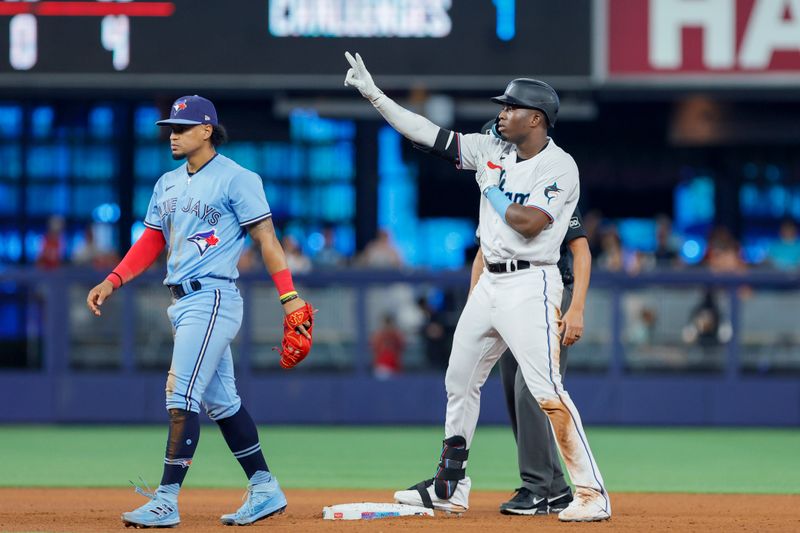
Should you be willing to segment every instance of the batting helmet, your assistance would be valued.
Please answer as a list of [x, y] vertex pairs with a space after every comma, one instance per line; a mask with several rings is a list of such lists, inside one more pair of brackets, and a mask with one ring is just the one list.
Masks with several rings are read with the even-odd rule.
[[550, 127], [554, 127], [559, 109], [559, 98], [554, 89], [548, 83], [528, 78], [519, 78], [511, 81], [508, 85], [503, 95], [492, 98], [492, 102], [503, 105], [511, 105], [520, 107], [536, 109], [544, 113]]

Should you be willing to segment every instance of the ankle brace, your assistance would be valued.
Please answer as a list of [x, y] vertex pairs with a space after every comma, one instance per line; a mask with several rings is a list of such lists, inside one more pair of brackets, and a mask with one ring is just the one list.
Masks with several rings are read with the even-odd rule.
[[466, 440], [460, 436], [454, 436], [443, 441], [443, 446], [437, 471], [433, 479], [435, 491], [437, 496], [442, 499], [449, 499], [454, 494], [459, 481], [465, 478], [466, 463], [468, 458], [469, 452], [466, 447]]

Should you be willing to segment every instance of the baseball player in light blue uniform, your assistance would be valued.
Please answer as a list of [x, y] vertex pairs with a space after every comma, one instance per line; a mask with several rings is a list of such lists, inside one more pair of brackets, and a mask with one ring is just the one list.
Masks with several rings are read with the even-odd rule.
[[[237, 412], [241, 404], [235, 386], [230, 344], [240, 328], [243, 308], [242, 299], [234, 283], [238, 275], [236, 265], [243, 250], [246, 234], [241, 227], [270, 217], [270, 212], [260, 177], [221, 154], [217, 154], [193, 175], [189, 175], [184, 166], [163, 175], [156, 185], [144, 223], [148, 227], [162, 232], [169, 245], [165, 285], [182, 289], [186, 295], [177, 299], [167, 312], [175, 330], [175, 350], [167, 384], [166, 408], [199, 411], [201, 403], [212, 419], [224, 419]], [[200, 280], [201, 290], [193, 291], [192, 280]]]
[[[209, 100], [195, 95], [179, 98], [173, 106], [170, 118], [156, 123], [171, 128], [170, 142], [174, 160], [187, 158], [187, 163], [163, 175], [156, 183], [145, 220], [146, 232], [107, 279], [91, 291], [87, 299], [90, 309], [99, 315], [99, 307], [114, 290], [140, 273], [156, 259], [163, 248], [167, 248], [167, 274], [165, 282], [174, 299], [167, 312], [174, 329], [174, 350], [166, 388], [166, 406], [170, 416], [170, 429], [162, 481], [154, 493], [136, 490], [151, 499], [142, 507], [122, 515], [124, 525], [139, 527], [169, 527], [180, 523], [177, 503], [178, 493], [196, 449], [200, 428], [198, 414], [201, 408], [218, 424], [231, 450], [243, 468], [249, 480], [247, 501], [237, 512], [220, 518], [226, 525], [245, 525], [283, 511], [286, 506], [286, 498], [268, 468], [260, 447], [256, 426], [242, 404], [236, 388], [230, 344], [241, 326], [243, 302], [235, 283], [238, 273], [236, 266], [249, 233], [260, 249], [271, 274], [287, 269], [283, 252], [275, 236], [269, 207], [260, 177], [217, 152], [215, 147], [225, 141], [225, 131], [218, 123], [215, 108]], [[287, 313], [304, 303], [296, 297], [284, 305]]]

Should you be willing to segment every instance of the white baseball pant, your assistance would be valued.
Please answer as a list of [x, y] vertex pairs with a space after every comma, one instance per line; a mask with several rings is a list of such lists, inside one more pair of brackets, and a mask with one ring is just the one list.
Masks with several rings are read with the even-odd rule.
[[563, 287], [557, 266], [539, 266], [515, 272], [495, 274], [484, 271], [467, 302], [457, 325], [445, 381], [448, 399], [444, 437], [463, 436], [470, 448], [479, 416], [481, 388], [501, 354], [509, 347], [517, 361], [528, 388], [549, 418], [562, 456], [571, 479], [575, 485], [605, 492], [602, 476], [591, 452], [578, 411], [562, 384], [559, 369], [560, 337], [560, 309]]

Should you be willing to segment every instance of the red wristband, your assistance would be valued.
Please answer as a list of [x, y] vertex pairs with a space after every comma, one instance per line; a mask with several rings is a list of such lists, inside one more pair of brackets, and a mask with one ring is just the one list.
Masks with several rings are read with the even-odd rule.
[[272, 274], [272, 278], [275, 284], [278, 294], [281, 298], [290, 293], [295, 291], [290, 270], [288, 268]]

